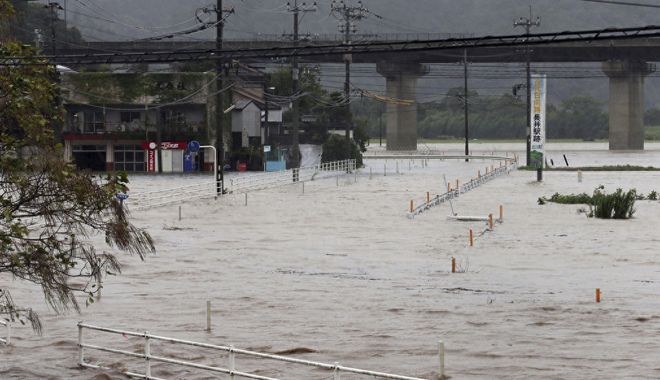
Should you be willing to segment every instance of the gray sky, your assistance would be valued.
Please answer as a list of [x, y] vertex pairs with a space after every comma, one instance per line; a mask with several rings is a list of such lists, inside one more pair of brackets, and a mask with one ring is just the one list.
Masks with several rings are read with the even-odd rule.
[[[374, 13], [358, 23], [359, 33], [467, 33], [479, 35], [519, 33], [523, 30], [513, 28], [513, 18], [529, 15], [529, 4], [533, 6], [534, 14], [541, 16], [542, 24], [538, 31], [555, 31], [622, 26], [636, 26], [660, 23], [660, 9], [631, 7], [592, 3], [575, 0], [363, 0], [364, 5]], [[215, 2], [207, 0], [67, 0], [68, 18], [71, 23], [79, 26], [85, 36], [95, 39], [110, 40], [139, 38], [189, 29], [195, 26], [195, 10]], [[227, 20], [226, 33], [228, 38], [253, 38], [259, 34], [275, 34], [290, 33], [292, 29], [292, 15], [287, 11], [286, 0], [225, 0], [225, 6], [234, 8], [236, 12]], [[338, 22], [330, 13], [330, 0], [320, 0], [317, 12], [305, 14], [301, 24], [301, 33], [337, 33]], [[192, 34], [191, 38], [211, 38], [213, 31]], [[382, 19], [376, 18], [373, 14], [381, 15]]]

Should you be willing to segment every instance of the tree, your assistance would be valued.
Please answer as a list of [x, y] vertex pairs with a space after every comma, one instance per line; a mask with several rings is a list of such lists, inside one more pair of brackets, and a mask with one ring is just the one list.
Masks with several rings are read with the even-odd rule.
[[[38, 34], [41, 34], [42, 43], [48, 47], [51, 43], [52, 37], [55, 37], [56, 42], [59, 46], [63, 46], [67, 43], [79, 43], [83, 41], [80, 31], [76, 27], [68, 28], [57, 13], [52, 26], [50, 9], [45, 8], [43, 3], [31, 2], [23, 0], [12, 0], [9, 2], [5, 2], [13, 7], [13, 17], [8, 21], [12, 37], [23, 43], [30, 44], [35, 42]], [[55, 30], [55, 36], [52, 36], [53, 26]]]
[[644, 124], [647, 126], [656, 126], [660, 125], [660, 109], [656, 108], [652, 108], [647, 110], [646, 109], [644, 116]]
[[[117, 198], [117, 193], [127, 191], [126, 174], [109, 175], [103, 179], [93, 177], [90, 173], [78, 171], [73, 165], [64, 161], [61, 145], [56, 143], [53, 128], [61, 119], [62, 107], [58, 104], [57, 87], [53, 80], [57, 74], [54, 67], [35, 60], [25, 65], [0, 67], [0, 314], [9, 320], [30, 321], [35, 330], [40, 331], [39, 317], [28, 307], [14, 303], [5, 280], [11, 276], [37, 284], [41, 287], [48, 305], [57, 312], [69, 309], [80, 310], [78, 296], [85, 295], [88, 302], [93, 302], [93, 297], [100, 289], [105, 275], [118, 273], [121, 268], [116, 256], [109, 252], [99, 252], [88, 240], [91, 234], [104, 234], [106, 245], [142, 257], [155, 250], [149, 233], [129, 223], [127, 212]], [[0, 56], [32, 56], [35, 52], [31, 48], [11, 41], [0, 37]], [[0, 0], [0, 27], [5, 24], [11, 10], [7, 0]]]
[[556, 124], [556, 132], [549, 126], [550, 137], [569, 138], [580, 138], [584, 140], [592, 140], [606, 137], [608, 132], [608, 116], [602, 108], [602, 103], [588, 96], [575, 96], [570, 98], [563, 100], [557, 115]]

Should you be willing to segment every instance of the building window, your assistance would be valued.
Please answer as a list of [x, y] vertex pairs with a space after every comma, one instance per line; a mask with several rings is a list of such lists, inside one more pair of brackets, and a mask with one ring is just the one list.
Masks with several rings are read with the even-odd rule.
[[145, 163], [145, 154], [140, 145], [135, 145], [130, 144], [126, 145], [114, 145], [114, 169], [118, 171], [137, 172], [143, 172], [146, 170]]
[[120, 114], [120, 118], [122, 123], [131, 123], [135, 121], [140, 121], [141, 119], [141, 114], [140, 112], [136, 112], [130, 111], [132, 112], [121, 112]]
[[142, 127], [141, 114], [140, 112], [132, 111], [127, 112], [120, 112], [120, 129], [122, 132], [129, 131], [134, 131], [138, 130]]
[[186, 126], [186, 117], [184, 112], [168, 110], [164, 112], [164, 118], [166, 126], [175, 127]]
[[74, 144], [72, 147], [72, 151], [75, 152], [105, 152], [106, 148], [106, 145], [82, 145]]
[[85, 111], [84, 114], [84, 124], [83, 133], [101, 133], [105, 132], [105, 128], [104, 117], [103, 112], [93, 111]]

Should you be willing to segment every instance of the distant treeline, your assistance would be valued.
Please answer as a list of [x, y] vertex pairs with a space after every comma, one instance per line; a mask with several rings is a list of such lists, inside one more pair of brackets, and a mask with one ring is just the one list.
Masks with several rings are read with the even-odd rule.
[[[475, 92], [470, 92], [468, 97], [469, 107], [469, 129], [471, 138], [496, 139], [512, 139], [523, 138], [526, 134], [525, 99], [506, 94], [499, 96], [482, 96]], [[577, 139], [590, 140], [606, 138], [608, 134], [608, 117], [604, 103], [587, 96], [575, 96], [564, 100], [557, 106], [549, 104], [547, 108], [547, 137], [553, 139]], [[418, 134], [420, 138], [436, 139], [464, 137], [464, 100], [462, 88], [454, 88], [449, 91], [443, 100], [435, 103], [422, 104], [418, 105]], [[368, 99], [352, 103], [351, 109], [356, 119], [360, 120], [371, 138], [378, 138], [381, 126], [383, 135], [385, 134], [386, 117], [387, 113], [385, 104]], [[653, 114], [660, 122], [660, 110]]]

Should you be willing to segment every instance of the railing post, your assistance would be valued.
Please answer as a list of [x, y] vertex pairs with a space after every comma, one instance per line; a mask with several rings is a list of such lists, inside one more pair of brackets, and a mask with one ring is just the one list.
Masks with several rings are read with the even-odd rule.
[[82, 322], [78, 322], [78, 341], [79, 355], [79, 359], [78, 363], [81, 368], [84, 364], [84, 355], [83, 338], [83, 329]]
[[150, 340], [149, 335], [147, 331], [145, 331], [144, 335], [145, 339], [144, 346], [145, 366], [146, 366], [145, 372], [146, 370], [145, 375], [146, 379], [150, 379], [151, 377], [150, 352]]
[[235, 357], [234, 346], [230, 344], [229, 349], [229, 363], [230, 379], [234, 380], [235, 362]]
[[337, 362], [334, 363], [333, 375], [333, 379], [336, 380], [340, 380], [340, 378], [339, 363]]

